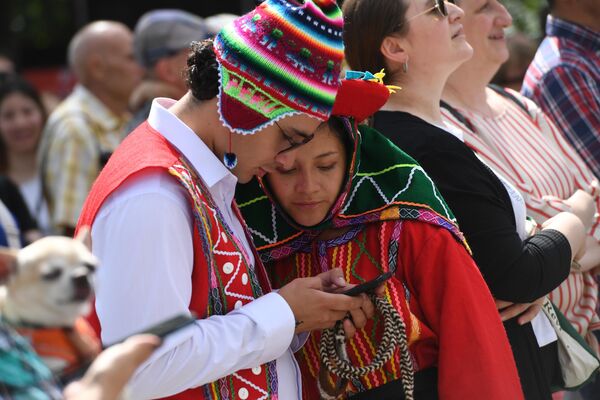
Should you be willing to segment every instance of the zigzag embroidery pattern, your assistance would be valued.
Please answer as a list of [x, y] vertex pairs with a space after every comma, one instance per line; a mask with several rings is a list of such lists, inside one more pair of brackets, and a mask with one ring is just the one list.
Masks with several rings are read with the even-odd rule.
[[[260, 232], [252, 228], [248, 227], [248, 230], [254, 235], [260, 238], [269, 244], [273, 244], [277, 243], [278, 239], [278, 233], [276, 225], [276, 210], [275, 206], [271, 203], [271, 210], [272, 226], [274, 235], [273, 239], [269, 239], [268, 237], [264, 235]], [[265, 199], [269, 201], [267, 197], [265, 196], [260, 199]], [[242, 207], [240, 204], [239, 208], [241, 209]]]
[[251, 382], [236, 373], [233, 373], [233, 376], [246, 384], [262, 394], [264, 396], [262, 396], [256, 400], [266, 400], [268, 397], [268, 392], [267, 392]]
[[[369, 173], [358, 173], [355, 175], [361, 177], [356, 185], [345, 206], [341, 211], [342, 215], [349, 209], [360, 186], [366, 181], [370, 182], [384, 201], [387, 204], [391, 204], [403, 193], [408, 190], [412, 182], [413, 176], [416, 171], [421, 171], [430, 183], [433, 195], [438, 201], [444, 210], [446, 218], [455, 222], [455, 219], [451, 217], [449, 212], [444, 202], [438, 194], [434, 184], [430, 177], [426, 174], [422, 167], [414, 164], [398, 164], [380, 171]], [[401, 189], [389, 200], [375, 181], [372, 176], [383, 174], [399, 168], [408, 168], [408, 167], [412, 168], [406, 185]]]
[[[232, 284], [239, 273], [243, 258], [242, 254], [238, 251], [232, 252], [218, 250], [219, 245], [226, 235], [221, 229], [220, 224], [216, 223], [216, 227], [218, 232], [217, 236], [218, 236], [217, 242], [213, 245], [212, 249], [215, 254], [237, 257], [237, 263], [235, 271], [224, 287], [224, 293], [229, 296], [240, 299], [252, 301], [255, 297], [243, 295], [235, 292], [229, 291], [229, 288]], [[177, 165], [173, 167], [174, 171], [180, 176], [185, 184], [190, 186], [199, 198], [200, 191], [196, 184], [193, 181], [189, 173], [185, 169], [185, 167]], [[203, 202], [203, 206], [211, 212], [215, 221], [219, 221], [217, 214], [217, 210], [205, 202]], [[198, 202], [194, 199], [195, 206], [199, 207]]]

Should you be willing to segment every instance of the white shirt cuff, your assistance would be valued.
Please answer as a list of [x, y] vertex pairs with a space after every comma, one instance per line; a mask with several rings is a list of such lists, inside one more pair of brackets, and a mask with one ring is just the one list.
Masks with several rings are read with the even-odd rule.
[[230, 314], [237, 313], [241, 313], [246, 315], [252, 320], [264, 331], [269, 339], [269, 345], [265, 347], [265, 353], [261, 358], [264, 360], [273, 360], [278, 358], [287, 351], [291, 344], [294, 337], [295, 323], [295, 319], [292, 311], [288, 304], [283, 297], [276, 293], [269, 293], [245, 305], [239, 309], [231, 312]]

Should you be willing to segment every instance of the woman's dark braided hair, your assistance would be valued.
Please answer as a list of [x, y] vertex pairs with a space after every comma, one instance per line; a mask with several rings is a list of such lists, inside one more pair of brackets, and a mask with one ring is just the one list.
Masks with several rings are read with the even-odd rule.
[[194, 97], [198, 100], [210, 100], [217, 96], [219, 88], [219, 78], [218, 65], [214, 51], [212, 38], [199, 42], [193, 42], [191, 46], [190, 53], [188, 57], [187, 64], [188, 68], [186, 81]]

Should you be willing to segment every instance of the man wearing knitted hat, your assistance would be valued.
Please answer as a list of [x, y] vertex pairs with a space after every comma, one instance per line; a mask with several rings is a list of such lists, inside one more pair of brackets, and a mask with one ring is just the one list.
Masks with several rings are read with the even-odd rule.
[[[339, 83], [338, 79], [343, 53], [341, 12], [333, 0], [292, 1], [267, 0], [223, 29], [214, 40], [194, 45], [188, 63], [190, 91], [180, 100], [155, 99], [148, 119], [122, 143], [100, 175], [87, 200], [78, 226], [92, 226], [92, 250], [104, 263], [99, 271], [96, 309], [103, 343], [111, 343], [176, 314], [194, 312], [201, 318], [190, 327], [171, 335], [134, 377], [130, 389], [132, 398], [153, 398], [171, 396], [178, 399], [300, 399], [299, 373], [291, 352], [302, 343], [295, 334], [331, 326], [350, 312], [355, 326], [361, 328], [374, 309], [366, 297], [350, 297], [324, 291], [347, 286], [337, 268], [314, 278], [296, 280], [272, 294], [263, 266], [255, 252], [233, 199], [236, 181], [247, 182], [255, 175], [263, 175], [279, 165], [288, 168], [294, 161], [296, 147], [311, 140], [331, 112]], [[343, 323], [350, 335], [354, 328], [348, 319]]]

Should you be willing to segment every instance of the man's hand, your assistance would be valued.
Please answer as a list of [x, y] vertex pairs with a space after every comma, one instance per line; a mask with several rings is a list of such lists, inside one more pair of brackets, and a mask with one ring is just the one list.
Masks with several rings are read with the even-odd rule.
[[[333, 290], [347, 287], [340, 269], [334, 269], [313, 277], [296, 279], [281, 288], [278, 292], [288, 303], [296, 320], [296, 333], [332, 328], [337, 321], [344, 319], [349, 312], [353, 320], [356, 318], [355, 328], [363, 328], [369, 315], [373, 315], [374, 308], [367, 296], [352, 297], [340, 294], [326, 292], [325, 290]], [[351, 321], [345, 321], [345, 326]]]
[[73, 382], [66, 387], [64, 394], [66, 400], [116, 400], [135, 371], [152, 353], [161, 343], [160, 338], [150, 335], [136, 335], [119, 344], [112, 346], [100, 354], [80, 381]]
[[[360, 309], [351, 311], [343, 320], [343, 325], [346, 337], [350, 338], [354, 336], [357, 330], [362, 329], [366, 324], [367, 320], [372, 318], [375, 313], [375, 306], [366, 294], [361, 294], [359, 297], [363, 298], [363, 303]], [[357, 285], [346, 283], [343, 277], [343, 272], [340, 268], [336, 268], [318, 275], [322, 280], [325, 292], [342, 293]], [[375, 295], [381, 298], [385, 293], [385, 282], [374, 290]]]
[[533, 320], [541, 310], [545, 297], [543, 297], [531, 303], [517, 303], [517, 304], [497, 299], [495, 300], [497, 308], [500, 310], [500, 316], [502, 321], [508, 320], [517, 316], [519, 316], [518, 321], [519, 325], [523, 325]]

